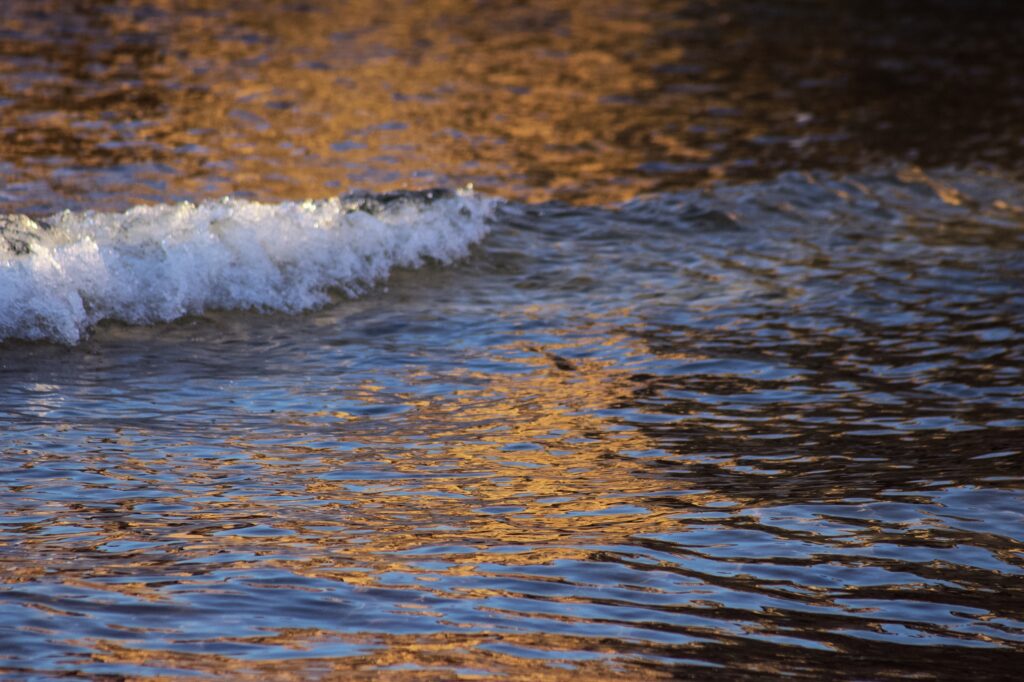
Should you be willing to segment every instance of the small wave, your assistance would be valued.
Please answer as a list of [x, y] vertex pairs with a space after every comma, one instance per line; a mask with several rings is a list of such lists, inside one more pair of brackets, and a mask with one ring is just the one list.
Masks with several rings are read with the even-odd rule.
[[469, 246], [486, 236], [496, 200], [464, 191], [435, 190], [381, 194], [356, 194], [327, 200], [268, 204], [236, 199], [137, 207], [123, 213], [63, 212], [38, 221], [23, 215], [0, 216], [0, 338], [47, 339], [74, 345], [92, 325], [109, 318], [139, 324], [167, 321], [211, 309], [246, 309], [300, 311], [326, 303], [332, 288], [354, 296], [386, 278], [393, 267], [417, 267], [432, 259], [446, 264], [467, 254]]

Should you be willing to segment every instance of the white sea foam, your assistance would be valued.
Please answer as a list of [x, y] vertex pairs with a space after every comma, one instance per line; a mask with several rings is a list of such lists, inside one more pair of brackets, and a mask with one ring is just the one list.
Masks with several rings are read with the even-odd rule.
[[0, 338], [48, 339], [75, 344], [91, 326], [105, 318], [140, 324], [164, 321], [214, 308], [301, 311], [327, 302], [332, 288], [354, 296], [386, 278], [393, 267], [416, 267], [431, 259], [447, 264], [467, 254], [469, 246], [486, 235], [495, 200], [463, 191], [350, 197], [295, 203], [266, 204], [234, 199], [199, 203], [137, 207], [123, 213], [63, 212], [38, 222], [21, 215], [0, 216]]

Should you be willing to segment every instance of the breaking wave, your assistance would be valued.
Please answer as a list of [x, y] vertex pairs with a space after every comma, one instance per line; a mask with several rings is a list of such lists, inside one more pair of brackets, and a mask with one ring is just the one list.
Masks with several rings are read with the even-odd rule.
[[268, 204], [236, 199], [137, 207], [122, 213], [63, 212], [38, 221], [23, 215], [0, 216], [0, 338], [47, 339], [70, 344], [78, 342], [91, 326], [107, 318], [140, 324], [171, 320], [210, 309], [249, 309], [299, 311], [326, 303], [332, 289], [354, 296], [386, 278], [393, 267], [417, 267], [430, 260], [446, 263], [467, 255], [469, 246], [486, 236], [497, 200], [476, 195], [469, 190], [355, 194], [327, 200]]

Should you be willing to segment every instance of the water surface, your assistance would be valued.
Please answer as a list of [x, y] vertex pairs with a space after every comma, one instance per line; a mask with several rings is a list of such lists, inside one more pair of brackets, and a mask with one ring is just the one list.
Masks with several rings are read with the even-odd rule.
[[[884, 3], [874, 13], [845, 3], [430, 4], [140, 2], [9, 2], [0, 12], [0, 171], [0, 303], [0, 674], [17, 677], [457, 678], [890, 678], [1011, 679], [1024, 659], [1024, 202], [1020, 170], [1019, 19], [1008, 3]], [[472, 181], [475, 191], [349, 196], [350, 189], [458, 188]], [[956, 24], [958, 53], [941, 49]], [[941, 103], [948, 116], [921, 116]]]

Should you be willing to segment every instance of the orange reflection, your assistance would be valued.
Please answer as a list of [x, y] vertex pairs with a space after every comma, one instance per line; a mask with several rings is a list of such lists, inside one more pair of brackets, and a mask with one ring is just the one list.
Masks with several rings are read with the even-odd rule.
[[[293, 576], [361, 588], [383, 587], [384, 576], [405, 575], [418, 582], [403, 610], [446, 623], [444, 635], [351, 635], [310, 629], [272, 630], [261, 636], [224, 636], [217, 641], [306, 651], [333, 640], [366, 646], [365, 651], [316, 663], [336, 672], [366, 669], [387, 677], [389, 666], [419, 665], [427, 678], [451, 666], [523, 674], [528, 659], [497, 651], [474, 650], [485, 643], [553, 652], [586, 648], [595, 658], [574, 663], [575, 670], [601, 677], [643, 678], [654, 673], [621, 663], [610, 669], [600, 656], [615, 649], [583, 638], [530, 632], [495, 634], [444, 620], [444, 614], [419, 601], [427, 594], [478, 602], [513, 594], [500, 585], [441, 585], [449, 577], [492, 577], [494, 565], [530, 568], [562, 561], [592, 561], [597, 548], [628, 544], [632, 535], [677, 529], [676, 510], [643, 504], [645, 496], [663, 491], [664, 483], [646, 478], [628, 452], [656, 447], [641, 431], [618, 423], [609, 408], [628, 397], [634, 387], [621, 363], [594, 352], [604, 346], [625, 354], [644, 352], [634, 339], [613, 335], [539, 346], [520, 341], [500, 347], [490, 359], [504, 370], [488, 373], [455, 369], [446, 376], [416, 373], [407, 378], [409, 390], [397, 392], [369, 382], [344, 391], [344, 406], [327, 404], [319, 412], [280, 414], [284, 434], [308, 429], [311, 439], [321, 439], [325, 426], [354, 449], [306, 445], [300, 440], [265, 446], [258, 435], [226, 431], [224, 455], [182, 457], [192, 442], [145, 459], [115, 454], [147, 434], [129, 434], [90, 457], [94, 473], [163, 491], [160, 481], [173, 472], [174, 488], [156, 517], [144, 510], [148, 498], [122, 500], [105, 522], [46, 535], [24, 535], [23, 556], [53, 552], [56, 545], [98, 558], [87, 568], [62, 570], [60, 583], [98, 595], [112, 594], [172, 608], [176, 596], [167, 588], [181, 584], [189, 593], [220, 592], [226, 575], [280, 569]], [[205, 671], [289, 675], [294, 668], [281, 662], [247, 663], [232, 656], [160, 651], [104, 640], [87, 642], [95, 661]], [[442, 397], [425, 399], [418, 388], [438, 380], [458, 382], [462, 388]], [[534, 679], [566, 679], [566, 670], [541, 668]], [[719, 499], [712, 492], [689, 496], [696, 505]], [[386, 419], [374, 419], [373, 407], [390, 409]], [[240, 491], [233, 481], [241, 474], [248, 481]], [[362, 415], [350, 406], [355, 398], [364, 409]]]
[[[472, 182], [487, 192], [533, 201], [557, 198], [603, 202], [618, 201], [655, 187], [655, 179], [634, 171], [653, 155], [701, 165], [704, 176], [714, 155], [681, 137], [678, 118], [727, 104], [710, 95], [664, 98], [655, 73], [685, 56], [685, 48], [662, 34], [689, 24], [658, 3], [614, 8], [596, 2], [468, 3], [460, 0], [426, 3], [326, 0], [302, 11], [286, 3], [211, 3], [181, 0], [119, 0], [82, 7], [52, 0], [10, 5], [0, 25], [19, 38], [8, 50], [38, 61], [42, 75], [0, 108], [0, 130], [6, 130], [3, 157], [15, 163], [18, 183], [42, 183], [71, 203], [86, 195], [93, 209], [131, 201], [250, 194], [266, 199], [319, 197], [358, 187], [372, 190]], [[39, 23], [38, 4], [62, 16], [71, 30], [59, 46], [47, 41], [49, 26]]]

